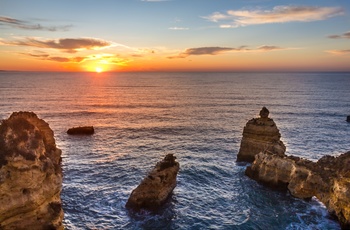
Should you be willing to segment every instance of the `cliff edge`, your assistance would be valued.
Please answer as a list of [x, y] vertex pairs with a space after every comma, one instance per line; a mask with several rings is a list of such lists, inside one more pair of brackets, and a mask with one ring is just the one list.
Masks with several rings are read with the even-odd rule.
[[8, 119], [1, 122], [0, 129], [0, 229], [63, 229], [62, 221], [63, 219], [63, 213], [60, 195], [62, 187], [61, 150], [56, 147], [53, 132], [47, 123], [30, 112], [14, 112]]

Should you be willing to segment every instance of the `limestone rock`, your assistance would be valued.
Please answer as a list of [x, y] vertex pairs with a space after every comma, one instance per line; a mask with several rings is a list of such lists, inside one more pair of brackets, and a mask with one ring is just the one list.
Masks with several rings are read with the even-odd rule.
[[74, 127], [67, 130], [67, 134], [72, 135], [90, 135], [94, 134], [94, 130], [93, 126], [83, 126], [81, 127]]
[[318, 162], [314, 162], [301, 158], [290, 156], [284, 156], [265, 151], [256, 155], [255, 160], [252, 165], [247, 168], [245, 173], [251, 178], [269, 186], [282, 189], [288, 189], [293, 196], [305, 199], [315, 196], [326, 206], [330, 213], [334, 214], [338, 218], [343, 229], [350, 229], [350, 151], [337, 157], [327, 156], [321, 158]]
[[0, 127], [0, 229], [63, 229], [62, 221], [63, 217], [62, 202], [61, 204], [60, 194], [62, 186], [61, 150], [56, 147], [53, 133], [48, 124], [33, 113], [27, 112], [16, 112], [11, 115], [9, 119], [2, 121]]
[[282, 141], [280, 139], [281, 135], [273, 119], [268, 118], [269, 112], [267, 108], [264, 106], [260, 112], [260, 118], [254, 118], [248, 121], [243, 131], [243, 136], [240, 147], [239, 152], [237, 156], [237, 161], [242, 161], [253, 162], [256, 154], [267, 149], [274, 152], [278, 154], [284, 155], [286, 148]]
[[172, 155], [174, 154], [168, 154], [162, 161], [158, 162], [151, 172], [145, 177], [137, 188], [133, 190], [126, 204], [126, 208], [131, 208], [135, 210], [143, 209], [154, 210], [160, 207], [164, 203], [171, 193], [176, 186], [176, 180], [177, 174], [179, 170], [179, 163], [174, 160], [177, 158]]

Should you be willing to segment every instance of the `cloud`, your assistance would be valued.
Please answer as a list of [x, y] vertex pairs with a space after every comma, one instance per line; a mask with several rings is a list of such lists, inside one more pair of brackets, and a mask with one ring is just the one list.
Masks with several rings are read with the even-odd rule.
[[331, 54], [340, 55], [345, 55], [350, 54], [350, 49], [346, 49], [348, 50], [333, 50], [325, 51]]
[[267, 51], [280, 50], [284, 48], [282, 48], [277, 46], [273, 46], [263, 45], [265, 46], [261, 46], [256, 49], [258, 50], [263, 51]]
[[0, 16], [0, 25], [2, 25], [9, 26], [9, 27], [22, 29], [29, 30], [36, 30], [53, 31], [68, 31], [72, 26], [73, 25], [55, 26], [43, 26], [40, 24], [36, 24], [25, 21], [12, 18], [3, 16]]
[[99, 49], [109, 47], [113, 45], [111, 42], [93, 38], [64, 38], [56, 40], [41, 40], [34, 38], [24, 38], [26, 39], [10, 41], [0, 40], [0, 45], [24, 46], [26, 46], [41, 48], [48, 48], [60, 50], [64, 52], [70, 53], [74, 53], [80, 50], [84, 50]]
[[210, 21], [220, 23], [220, 28], [233, 28], [252, 25], [265, 24], [277, 23], [296, 22], [306, 22], [322, 20], [337, 16], [344, 14], [344, 9], [340, 7], [324, 7], [302, 6], [277, 6], [270, 10], [240, 10], [236, 11], [234, 10], [230, 10], [225, 13], [216, 12], [204, 18]]
[[189, 28], [181, 27], [171, 27], [167, 29], [171, 30], [189, 30]]
[[50, 56], [49, 54], [43, 53], [39, 54], [25, 53], [19, 53], [22, 55], [33, 57], [37, 59], [44, 60], [59, 62], [63, 62], [68, 63], [66, 62], [74, 63], [78, 63], [82, 62], [86, 60], [86, 57], [66, 57]]
[[237, 48], [225, 47], [207, 47], [191, 48], [187, 49], [183, 52], [182, 52], [175, 56], [170, 56], [167, 58], [171, 59], [180, 58], [185, 58], [192, 55], [218, 55], [223, 53], [232, 52], [263, 52], [270, 51], [287, 49], [288, 48], [283, 48], [276, 46], [271, 46], [266, 45], [253, 49], [251, 49], [246, 46], [241, 46]]
[[191, 48], [187, 49], [179, 54], [175, 56], [168, 57], [169, 59], [180, 58], [185, 58], [191, 55], [215, 55], [226, 52], [234, 50], [236, 48], [220, 47], [200, 47], [198, 48]]
[[328, 36], [329, 38], [334, 39], [340, 39], [341, 38], [346, 39], [350, 39], [350, 31], [346, 32], [341, 35], [332, 35]]

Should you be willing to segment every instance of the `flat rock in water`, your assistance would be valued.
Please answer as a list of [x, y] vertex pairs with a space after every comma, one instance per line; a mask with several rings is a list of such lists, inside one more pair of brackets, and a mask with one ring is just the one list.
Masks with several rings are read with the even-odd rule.
[[93, 126], [83, 126], [81, 127], [75, 127], [68, 129], [67, 134], [72, 135], [90, 135], [94, 134], [94, 130]]

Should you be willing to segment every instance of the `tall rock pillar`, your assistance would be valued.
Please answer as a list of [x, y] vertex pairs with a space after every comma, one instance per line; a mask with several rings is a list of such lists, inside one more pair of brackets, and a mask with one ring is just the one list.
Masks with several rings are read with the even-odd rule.
[[243, 131], [243, 136], [237, 158], [238, 163], [240, 161], [253, 162], [256, 154], [263, 151], [268, 150], [277, 154], [284, 155], [286, 148], [283, 143], [280, 139], [281, 135], [275, 123], [272, 119], [268, 117], [270, 111], [264, 106], [260, 112], [260, 118], [254, 118], [248, 121]]

